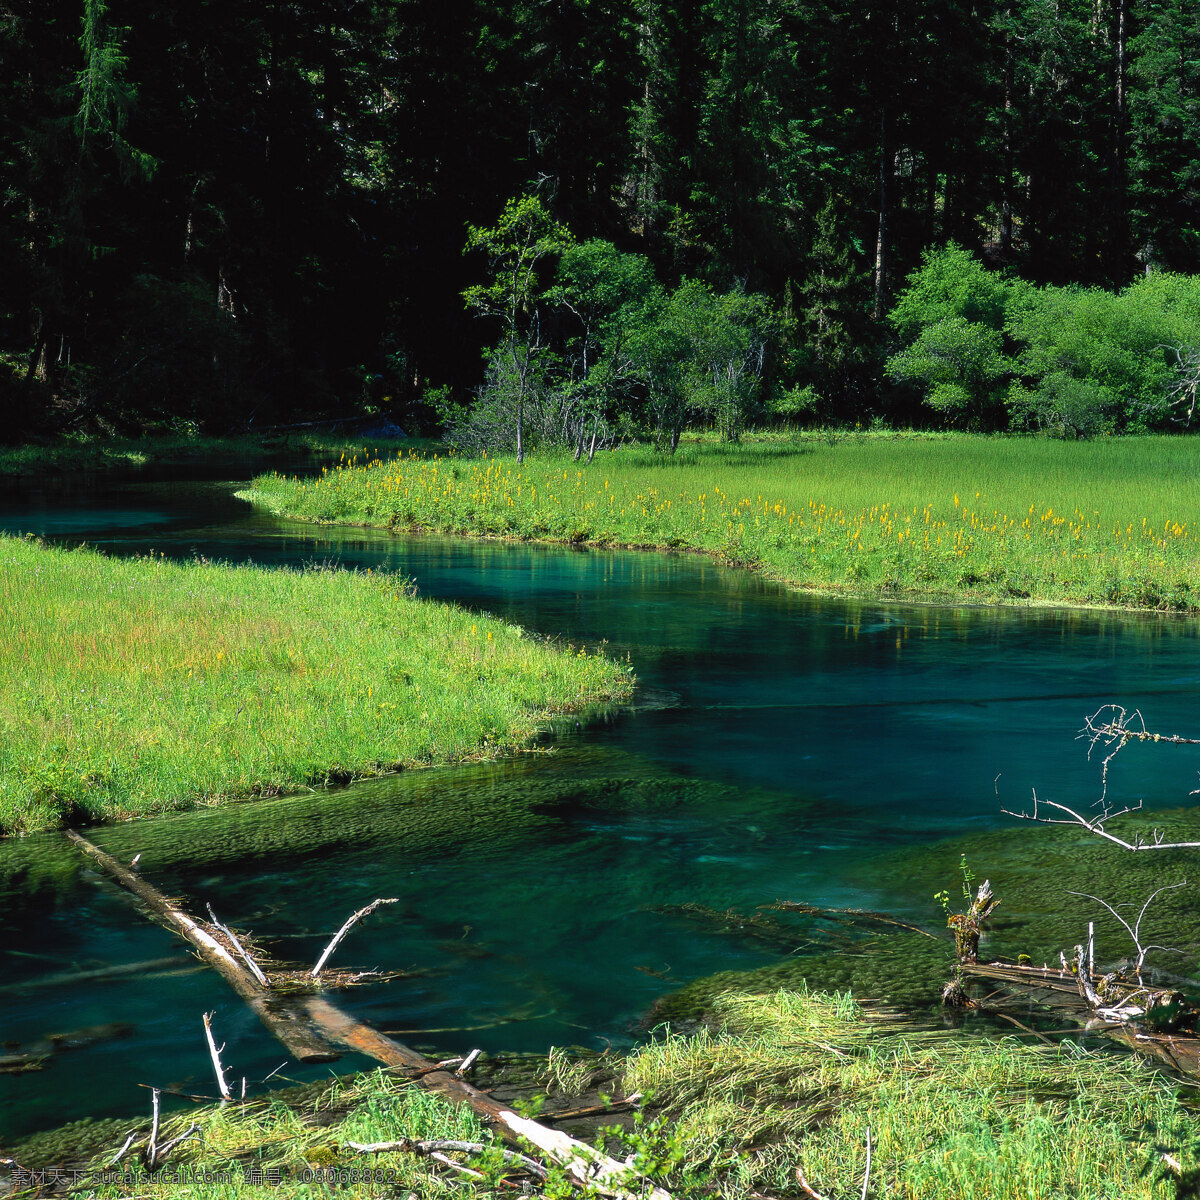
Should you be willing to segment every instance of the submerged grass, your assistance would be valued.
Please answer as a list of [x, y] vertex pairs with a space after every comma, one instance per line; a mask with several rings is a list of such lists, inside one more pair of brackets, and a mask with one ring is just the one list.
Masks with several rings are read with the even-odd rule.
[[462, 459], [410, 451], [388, 459], [346, 459], [314, 480], [261, 475], [245, 497], [278, 512], [306, 519], [583, 543], [697, 549], [798, 586], [890, 595], [961, 595], [984, 600], [1027, 600], [1200, 611], [1200, 526], [1194, 521], [1194, 493], [1200, 470], [1200, 440], [1190, 437], [1136, 437], [1085, 442], [963, 435], [932, 438], [812, 437], [740, 445], [696, 444], [667, 459], [644, 447], [622, 447], [585, 466], [565, 456], [515, 462], [505, 459]]
[[898, 1033], [875, 1029], [849, 996], [780, 992], [769, 996], [723, 995], [714, 1004], [723, 1032], [685, 1037], [669, 1036], [632, 1055], [623, 1078], [626, 1089], [649, 1091], [675, 1122], [674, 1138], [683, 1163], [667, 1187], [710, 1177], [725, 1196], [797, 1195], [797, 1170], [823, 1196], [859, 1195], [866, 1166], [867, 1129], [873, 1143], [870, 1194], [878, 1200], [915, 1200], [938, 1196], [967, 1200], [1164, 1197], [1176, 1194], [1161, 1157], [1167, 1148], [1185, 1172], [1194, 1172], [1196, 1119], [1179, 1100], [1178, 1088], [1132, 1057], [1090, 1053], [1068, 1043], [1056, 1048], [946, 1033]]
[[112, 820], [346, 780], [405, 766], [492, 755], [529, 741], [551, 713], [629, 693], [630, 671], [598, 654], [546, 644], [497, 619], [412, 598], [400, 577], [338, 570], [280, 571], [160, 559], [115, 560], [89, 551], [49, 549], [28, 540], [0, 539], [0, 609], [6, 625], [0, 644], [0, 831], [12, 833], [55, 827], [68, 822]]

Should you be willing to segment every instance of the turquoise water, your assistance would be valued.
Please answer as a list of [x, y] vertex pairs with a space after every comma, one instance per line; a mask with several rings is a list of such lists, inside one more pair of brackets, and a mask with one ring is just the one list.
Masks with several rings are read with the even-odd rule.
[[[405, 774], [344, 790], [97, 831], [96, 841], [125, 856], [144, 851], [148, 878], [252, 930], [282, 954], [310, 961], [344, 916], [376, 896], [398, 897], [340, 949], [336, 962], [414, 974], [346, 995], [345, 1004], [408, 1041], [442, 1049], [543, 1050], [551, 1045], [628, 1046], [638, 1035], [637, 1020], [661, 993], [703, 974], [777, 961], [778, 953], [658, 910], [687, 902], [748, 910], [779, 898], [884, 909], [935, 927], [940, 921], [928, 887], [905, 868], [908, 857], [944, 840], [1012, 826], [999, 805], [1020, 806], [1031, 792], [1081, 806], [1096, 798], [1098, 773], [1075, 738], [1084, 716], [1111, 699], [1143, 710], [1155, 728], [1193, 730], [1200, 682], [1195, 620], [1048, 610], [887, 605], [806, 597], [693, 556], [572, 550], [319, 528], [265, 518], [233, 498], [229, 481], [142, 478], [0, 495], [0, 528], [89, 543], [114, 554], [153, 550], [288, 567], [316, 561], [397, 570], [415, 578], [420, 593], [500, 614], [542, 634], [630, 655], [641, 685], [636, 705], [580, 729], [566, 721], [546, 743], [553, 752], [503, 763]], [[127, 979], [74, 985], [42, 981], [64, 972], [182, 955], [179, 945], [65, 856], [58, 837], [41, 837], [0, 854], [4, 934], [0, 947], [2, 1040], [27, 1047], [49, 1034], [123, 1021], [133, 1028], [54, 1057], [42, 1073], [0, 1077], [0, 1136], [83, 1116], [141, 1112], [148, 1103], [140, 1083], [212, 1091], [199, 1016], [212, 1010], [229, 1065], [253, 1084], [286, 1057], [217, 979], [184, 963]], [[1195, 784], [1198, 755], [1184, 752], [1117, 762], [1109, 792], [1155, 807], [1182, 805]], [[288, 1067], [281, 1074], [301, 1079], [328, 1069]], [[946, 843], [947, 884], [958, 859]]]

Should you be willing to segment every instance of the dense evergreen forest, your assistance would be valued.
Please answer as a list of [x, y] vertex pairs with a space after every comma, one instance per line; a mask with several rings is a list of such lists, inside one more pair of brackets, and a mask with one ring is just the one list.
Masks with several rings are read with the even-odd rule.
[[[738, 349], [776, 408], [821, 420], [936, 419], [955, 410], [986, 426], [998, 369], [948, 380], [922, 369], [892, 312], [927, 250], [961, 246], [981, 276], [1118, 293], [1149, 272], [1200, 273], [1200, 8], [1184, 0], [262, 0], [150, 4], [140, 0], [5, 0], [0, 7], [0, 253], [0, 378], [8, 436], [76, 428], [201, 427], [216, 431], [335, 413], [387, 410], [410, 429], [433, 425], [435, 399], [464, 403], [503, 366], [485, 347], [506, 345], [523, 389], [534, 349], [575, 346], [574, 386], [585, 386], [589, 354], [617, 361], [602, 335], [556, 332], [537, 304], [557, 286], [555, 312], [604, 325], [579, 307], [603, 282], [628, 277], [684, 330], [703, 299], [710, 319], [760, 331]], [[501, 296], [503, 266], [516, 244], [502, 216], [521, 196], [544, 223], [524, 294]], [[983, 353], [1011, 354], [1011, 328], [997, 318]], [[552, 276], [565, 246], [581, 247], [570, 277]], [[1169, 345], [1183, 380], [1192, 349], [1186, 337]]]

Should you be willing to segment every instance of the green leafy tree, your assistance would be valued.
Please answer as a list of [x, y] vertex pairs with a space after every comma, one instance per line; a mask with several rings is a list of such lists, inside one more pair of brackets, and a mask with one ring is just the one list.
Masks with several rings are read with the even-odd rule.
[[[685, 280], [669, 297], [657, 329], [649, 331], [650, 336], [661, 335], [667, 353], [647, 360], [648, 370], [662, 372], [663, 379], [653, 381], [656, 390], [695, 415], [711, 422], [725, 441], [737, 441], [755, 409], [772, 333], [772, 315], [764, 297], [736, 289], [719, 295], [701, 281]], [[672, 451], [677, 446], [682, 414], [677, 407], [670, 415]]]
[[559, 309], [564, 340], [562, 359], [568, 369], [564, 386], [574, 404], [568, 424], [573, 431], [574, 456], [578, 461], [586, 443], [589, 461], [623, 416], [629, 416], [637, 384], [633, 345], [659, 305], [658, 288], [651, 266], [643, 256], [619, 251], [609, 242], [595, 239], [568, 247], [561, 256], [551, 298]]
[[548, 351], [540, 305], [548, 289], [552, 262], [572, 244], [568, 231], [551, 217], [537, 197], [528, 195], [509, 200], [497, 224], [489, 228], [470, 227], [466, 250], [487, 253], [490, 282], [472, 286], [463, 293], [467, 307], [500, 324], [500, 343], [489, 355], [489, 383], [485, 385], [484, 396], [502, 380], [504, 393], [511, 397], [517, 462], [525, 461], [525, 411], [546, 373], [539, 361]]
[[1017, 346], [1016, 369], [1023, 381], [1023, 391], [1014, 394], [1018, 411], [1029, 412], [1029, 396], [1045, 398], [1049, 406], [1049, 423], [1057, 423], [1056, 409], [1067, 403], [1077, 412], [1090, 395], [1097, 409], [1096, 426], [1123, 429], [1169, 424], [1187, 395], [1190, 353], [1200, 346], [1200, 283], [1193, 277], [1164, 274], [1149, 275], [1117, 294], [1098, 288], [1058, 288], [1028, 289], [1010, 311], [1007, 329]]
[[1044, 376], [1031, 388], [1017, 382], [1010, 388], [1006, 400], [1014, 427], [1034, 430], [1058, 438], [1073, 440], [1089, 438], [1113, 431], [1121, 406], [1119, 397], [1112, 389], [1091, 379], [1079, 378], [1066, 372], [1054, 372]]
[[1012, 367], [1003, 352], [1003, 339], [1000, 332], [982, 323], [954, 315], [940, 318], [922, 329], [912, 344], [888, 359], [886, 370], [896, 382], [918, 384], [923, 390], [925, 403], [954, 423], [977, 429], [993, 423], [1002, 412], [1000, 408], [1001, 384]]
[[916, 336], [921, 330], [946, 318], [956, 317], [997, 330], [1003, 328], [1007, 308], [1013, 296], [1013, 286], [1002, 276], [985, 268], [977, 258], [958, 245], [951, 243], [945, 247], [926, 251], [922, 259], [922, 265], [909, 276], [905, 287], [888, 315], [888, 323], [901, 342]]
[[925, 403], [953, 423], [977, 429], [1002, 421], [1001, 386], [1013, 367], [1006, 354], [1002, 331], [1008, 306], [1014, 301], [1014, 287], [1002, 277], [990, 271], [958, 245], [926, 253], [921, 267], [911, 275], [887, 320], [899, 338], [908, 344], [888, 359], [885, 370], [893, 381], [920, 387]]

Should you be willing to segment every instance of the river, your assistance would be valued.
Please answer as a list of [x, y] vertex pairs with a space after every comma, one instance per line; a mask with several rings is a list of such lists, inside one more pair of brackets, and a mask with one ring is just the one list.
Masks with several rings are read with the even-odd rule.
[[[636, 704], [582, 727], [564, 721], [539, 753], [500, 763], [409, 772], [335, 791], [95, 831], [100, 845], [161, 864], [149, 877], [171, 894], [185, 894], [299, 958], [310, 958], [344, 916], [376, 896], [398, 897], [339, 950], [338, 962], [413, 974], [348, 994], [346, 1005], [404, 1040], [443, 1049], [544, 1050], [551, 1045], [627, 1048], [639, 1035], [637, 1023], [658, 995], [700, 975], [778, 962], [779, 952], [661, 910], [687, 903], [746, 911], [779, 898], [886, 910], [933, 927], [941, 921], [927, 873], [931, 852], [955, 885], [955, 839], [1013, 826], [999, 807], [1021, 806], [1032, 789], [1068, 804], [1091, 804], [1099, 775], [1075, 738], [1084, 716], [1111, 699], [1143, 710], [1156, 728], [1194, 730], [1200, 679], [1195, 620], [1051, 609], [886, 604], [806, 596], [696, 556], [569, 549], [315, 527], [264, 516], [237, 499], [219, 467], [11, 487], [0, 495], [0, 527], [123, 554], [150, 551], [291, 568], [315, 561], [396, 570], [415, 578], [420, 595], [490, 611], [542, 634], [630, 656], [640, 682]], [[200, 1016], [210, 1010], [232, 1074], [256, 1083], [286, 1057], [218, 979], [188, 966], [179, 945], [81, 867], [67, 866], [59, 835], [37, 835], [0, 858], [2, 1040], [32, 1046], [50, 1034], [93, 1028], [40, 1072], [0, 1078], [0, 1138], [80, 1118], [147, 1110], [146, 1084], [212, 1091]], [[1141, 759], [1113, 774], [1114, 798], [1145, 796], [1150, 807], [1182, 804], [1195, 783], [1196, 755]], [[112, 964], [181, 959], [136, 977], [73, 984], [55, 978]], [[282, 1077], [310, 1078], [330, 1068], [287, 1068]]]

